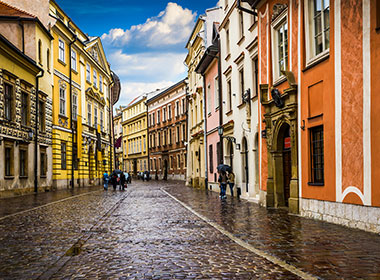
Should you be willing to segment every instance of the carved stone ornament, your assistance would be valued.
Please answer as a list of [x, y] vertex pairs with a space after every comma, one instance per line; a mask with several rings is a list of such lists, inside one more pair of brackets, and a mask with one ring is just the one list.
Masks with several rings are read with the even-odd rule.
[[284, 106], [284, 101], [282, 99], [281, 94], [279, 90], [275, 88], [271, 90], [271, 94], [275, 104], [278, 108], [283, 108]]
[[272, 21], [273, 22], [288, 6], [285, 4], [281, 4], [277, 3], [279, 4], [275, 4], [273, 8]]

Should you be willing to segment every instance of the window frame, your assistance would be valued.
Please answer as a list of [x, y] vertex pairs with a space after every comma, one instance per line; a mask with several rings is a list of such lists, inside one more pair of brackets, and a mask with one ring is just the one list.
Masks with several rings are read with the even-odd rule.
[[278, 44], [279, 40], [278, 37], [278, 33], [279, 29], [283, 27], [286, 23], [287, 29], [287, 48], [285, 48], [285, 41], [283, 41], [284, 50], [284, 61], [285, 65], [284, 69], [288, 71], [289, 61], [289, 30], [288, 11], [288, 7], [281, 12], [281, 14], [272, 22], [271, 26], [272, 48], [272, 72], [274, 83], [274, 85], [278, 84], [286, 80], [286, 76], [280, 72], [279, 65]]
[[61, 170], [66, 170], [67, 168], [67, 157], [66, 159], [67, 153], [67, 145], [65, 141], [61, 141]]
[[75, 71], [76, 73], [77, 71], [77, 52], [75, 50], [71, 50], [71, 69]]
[[42, 133], [43, 132], [46, 130], [46, 106], [44, 101], [43, 100], [39, 100], [39, 105], [38, 103], [39, 109], [39, 129]]
[[[324, 186], [325, 177], [324, 170], [325, 165], [324, 164], [324, 150], [325, 152], [324, 143], [324, 129], [323, 125], [320, 125], [309, 128], [309, 134], [310, 156], [310, 180], [309, 185], [318, 186]], [[315, 140], [315, 133], [321, 133], [321, 137]], [[321, 178], [315, 178], [318, 177], [316, 172], [321, 169]], [[316, 149], [321, 149], [321, 153], [316, 154]], [[317, 147], [317, 141], [322, 146]], [[315, 160], [316, 157], [319, 160]], [[317, 166], [319, 163], [319, 167]]]
[[93, 85], [96, 89], [97, 87], [97, 73], [96, 69], [93, 69]]
[[73, 120], [75, 121], [77, 120], [78, 110], [78, 97], [77, 95], [73, 93], [72, 98], [73, 96], [72, 103], [72, 104], [73, 109], [72, 107], [73, 114], [72, 112]]
[[91, 67], [89, 63], [87, 63], [86, 66], [86, 81], [90, 83], [91, 83]]
[[60, 99], [59, 108], [59, 114], [63, 116], [66, 116], [66, 89], [64, 87], [60, 87], [59, 94], [59, 101]]
[[[13, 179], [14, 173], [14, 146], [13, 142], [5, 142], [4, 155], [4, 177], [7, 178], [12, 177]], [[9, 150], [9, 158], [7, 155], [7, 150]]]
[[59, 58], [58, 58], [61, 62], [65, 63], [65, 41], [63, 39], [59, 38], [58, 44], [59, 54]]
[[[30, 103], [29, 94], [25, 91], [21, 91], [21, 124], [24, 126], [29, 126], [29, 109]], [[26, 100], [23, 99], [26, 97]]]
[[[9, 121], [11, 121], [13, 120], [14, 110], [14, 87], [12, 84], [5, 82], [4, 83], [4, 118]], [[8, 88], [8, 91], [5, 89]], [[7, 109], [8, 107], [8, 111]]]
[[214, 108], [216, 112], [219, 108], [219, 77], [217, 74], [216, 77], [214, 79]]
[[[306, 67], [311, 66], [315, 64], [329, 56], [330, 46], [327, 49], [325, 46], [325, 41], [324, 16], [325, 9], [321, 9], [321, 21], [322, 31], [321, 29], [323, 47], [322, 52], [316, 54], [315, 44], [315, 40], [314, 9], [314, 0], [305, 1], [304, 9], [305, 18], [304, 16], [305, 32], [305, 37], [306, 43], [305, 41], [306, 53]], [[329, 28], [328, 26], [329, 34], [329, 43], [331, 36], [331, 23], [330, 19], [331, 11], [330, 0], [328, 5], [329, 13]], [[319, 1], [323, 2], [326, 0], [321, 0]], [[323, 3], [320, 4], [323, 6]]]
[[26, 147], [20, 146], [19, 149], [19, 174], [20, 178], [27, 178], [28, 176], [28, 148]]

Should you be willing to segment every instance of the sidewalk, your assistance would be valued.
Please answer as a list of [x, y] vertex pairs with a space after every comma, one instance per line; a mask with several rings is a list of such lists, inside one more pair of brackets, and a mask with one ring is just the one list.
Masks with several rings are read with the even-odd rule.
[[102, 190], [104, 188], [100, 186], [92, 186], [90, 187], [85, 187], [70, 189], [65, 189], [54, 191], [46, 192], [42, 192], [35, 194], [29, 194], [20, 196], [4, 198], [0, 198], [0, 218], [9, 215], [34, 208], [43, 205], [74, 196], [98, 190]]
[[226, 200], [220, 200], [218, 193], [186, 187], [181, 183], [175, 182], [168, 182], [162, 186], [168, 192], [203, 216], [218, 224], [228, 231], [256, 248], [287, 262], [304, 271], [324, 279], [353, 279], [357, 278], [372, 279], [380, 279], [380, 239], [379, 235], [324, 222], [290, 215], [285, 210], [277, 209], [268, 209], [261, 207], [254, 203], [228, 196]]

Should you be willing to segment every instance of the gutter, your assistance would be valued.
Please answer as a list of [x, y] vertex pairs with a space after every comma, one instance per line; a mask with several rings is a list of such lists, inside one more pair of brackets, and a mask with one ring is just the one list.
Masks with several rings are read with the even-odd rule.
[[[241, 6], [241, 0], [237, 0], [237, 8], [242, 11], [245, 12], [246, 12], [252, 15], [257, 16], [257, 13], [255, 11], [247, 9]], [[256, 6], [259, 1], [255, 1], [252, 5], [252, 9], [254, 7], [256, 7]]]
[[38, 191], [38, 159], [37, 161], [38, 153], [38, 120], [39, 100], [39, 78], [42, 78], [44, 74], [44, 70], [41, 69], [40, 73], [36, 76], [36, 98], [35, 125], [35, 137], [34, 162], [34, 192], [37, 193]]
[[109, 175], [111, 175], [112, 171], [112, 147], [114, 146], [114, 142], [113, 144], [112, 139], [114, 139], [114, 135], [113, 120], [113, 102], [112, 97], [111, 88], [114, 84], [114, 80], [112, 78], [112, 82], [109, 85], [109, 90], [108, 90], [110, 97], [109, 95], [110, 105], [110, 109], [109, 124], [110, 130], [111, 130], [109, 135], [110, 141], [110, 145], [109, 162], [109, 166], [110, 170]]

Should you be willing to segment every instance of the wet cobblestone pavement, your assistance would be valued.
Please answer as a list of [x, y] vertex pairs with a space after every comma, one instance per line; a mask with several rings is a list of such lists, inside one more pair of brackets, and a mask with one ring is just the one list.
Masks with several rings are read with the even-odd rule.
[[[311, 275], [322, 279], [380, 279], [380, 236], [339, 226], [288, 215], [283, 211], [264, 209], [250, 202], [229, 198], [225, 201], [220, 201], [217, 194], [188, 188], [177, 182], [164, 183], [152, 181], [144, 184], [137, 181], [124, 192], [116, 191], [83, 193], [74, 197], [57, 201], [53, 197], [44, 199], [45, 204], [52, 201], [56, 202], [18, 214], [13, 211], [11, 216], [0, 218], [0, 279], [300, 279], [293, 271], [243, 247], [215, 227], [219, 226], [263, 253], [278, 258]], [[24, 196], [25, 203], [12, 203], [20, 212], [42, 204], [28, 203], [34, 198]], [[209, 224], [179, 203], [166, 192], [208, 219]], [[0, 208], [9, 207], [6, 200], [1, 200]]]

